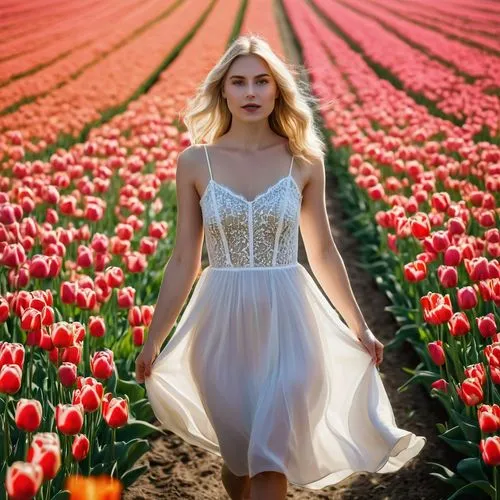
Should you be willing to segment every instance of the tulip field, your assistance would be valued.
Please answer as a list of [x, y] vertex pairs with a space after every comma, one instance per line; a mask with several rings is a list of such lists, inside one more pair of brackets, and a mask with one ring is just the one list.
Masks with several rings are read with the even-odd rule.
[[490, 0], [413, 0], [128, 0], [107, 2], [50, 0], [18, 2], [4, 0], [0, 2], [0, 253], [0, 482], [0, 499], [118, 498], [149, 468], [138, 463], [151, 448], [150, 439], [164, 432], [156, 422], [143, 385], [135, 381], [135, 360], [148, 334], [165, 265], [176, 240], [176, 158], [191, 143], [182, 120], [183, 105], [236, 36], [248, 32], [263, 34], [279, 56], [298, 54], [311, 90], [320, 100], [316, 115], [329, 146], [326, 164], [338, 180], [347, 228], [359, 239], [359, 259], [392, 303], [388, 308], [400, 326], [384, 355], [396, 357], [401, 344], [408, 341], [420, 358], [403, 388], [419, 383], [445, 408], [447, 420], [434, 425], [443, 447], [450, 447], [463, 456], [453, 469], [434, 461], [429, 480], [446, 482], [450, 498], [500, 498], [500, 3]]

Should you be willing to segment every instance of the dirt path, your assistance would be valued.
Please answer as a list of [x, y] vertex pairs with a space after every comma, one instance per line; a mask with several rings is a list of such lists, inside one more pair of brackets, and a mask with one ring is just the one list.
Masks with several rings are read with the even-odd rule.
[[[429, 398], [421, 386], [411, 386], [406, 392], [398, 393], [397, 388], [407, 380], [408, 375], [401, 370], [401, 366], [414, 367], [419, 361], [409, 345], [399, 350], [387, 352], [380, 372], [395, 413], [397, 424], [401, 427], [427, 437], [428, 441], [422, 453], [400, 471], [394, 474], [378, 474], [358, 473], [338, 484], [316, 493], [290, 485], [288, 498], [296, 500], [329, 499], [378, 499], [435, 500], [446, 498], [448, 491], [440, 481], [428, 475], [432, 468], [425, 461], [441, 462], [452, 468], [457, 458], [438, 438], [435, 423], [445, 421], [445, 414], [437, 401]], [[139, 479], [124, 496], [125, 500], [146, 499], [225, 500], [229, 498], [225, 493], [220, 480], [221, 459], [187, 443], [169, 431], [168, 435], [153, 439], [151, 452], [144, 456], [140, 463], [150, 463], [150, 472]], [[397, 327], [390, 314], [384, 311], [384, 307], [390, 303], [375, 286], [373, 279], [362, 269], [357, 266], [357, 242], [341, 229], [342, 210], [336, 195], [337, 188], [334, 177], [327, 173], [327, 204], [332, 234], [346, 265], [355, 296], [370, 327], [382, 342], [386, 343], [392, 338]], [[314, 277], [307, 263], [303, 244], [300, 238], [299, 260]]]

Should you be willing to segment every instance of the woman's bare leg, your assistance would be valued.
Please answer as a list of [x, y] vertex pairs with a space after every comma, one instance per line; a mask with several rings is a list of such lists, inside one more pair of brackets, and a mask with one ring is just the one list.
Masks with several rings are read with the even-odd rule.
[[250, 500], [285, 500], [287, 495], [287, 490], [288, 482], [286, 477], [283, 473], [272, 471], [265, 471], [255, 475], [251, 479], [251, 493]]
[[224, 463], [222, 467], [221, 476], [224, 487], [231, 499], [232, 500], [250, 500], [250, 479], [248, 475], [244, 476], [237, 476], [231, 473], [226, 464]]

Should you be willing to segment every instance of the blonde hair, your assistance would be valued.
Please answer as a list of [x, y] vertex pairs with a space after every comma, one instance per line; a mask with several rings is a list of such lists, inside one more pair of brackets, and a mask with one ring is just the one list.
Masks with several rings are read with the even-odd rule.
[[252, 54], [261, 57], [267, 64], [279, 90], [274, 109], [268, 118], [270, 127], [278, 135], [288, 138], [290, 152], [297, 157], [302, 158], [308, 163], [315, 159], [323, 159], [326, 146], [314, 121], [314, 114], [311, 106], [316, 106], [317, 101], [308, 91], [307, 84], [296, 78], [297, 72], [292, 65], [286, 63], [274, 53], [267, 42], [260, 35], [250, 34], [238, 37], [231, 45], [208, 74], [194, 96], [188, 100], [184, 109], [184, 121], [192, 143], [213, 143], [215, 139], [225, 134], [230, 128], [232, 115], [222, 94], [224, 79], [231, 65], [239, 56]]

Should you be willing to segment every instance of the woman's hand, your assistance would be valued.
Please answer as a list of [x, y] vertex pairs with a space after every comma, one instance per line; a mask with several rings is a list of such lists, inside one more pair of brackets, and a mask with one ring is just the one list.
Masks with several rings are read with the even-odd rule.
[[368, 352], [371, 356], [376, 366], [380, 365], [383, 359], [383, 355], [384, 345], [378, 340], [370, 329], [367, 328], [357, 335], [359, 340], [364, 346]]
[[136, 379], [138, 383], [142, 383], [145, 381], [145, 377], [149, 377], [151, 373], [151, 369], [152, 365], [159, 353], [159, 349], [152, 343], [148, 343], [147, 340], [139, 354], [136, 359], [136, 367], [135, 371], [136, 375]]

